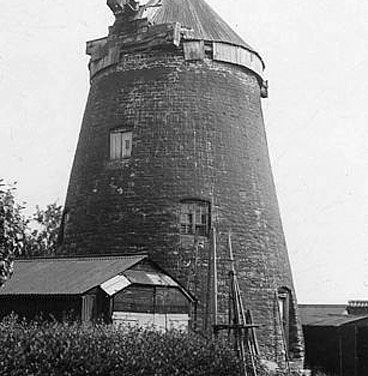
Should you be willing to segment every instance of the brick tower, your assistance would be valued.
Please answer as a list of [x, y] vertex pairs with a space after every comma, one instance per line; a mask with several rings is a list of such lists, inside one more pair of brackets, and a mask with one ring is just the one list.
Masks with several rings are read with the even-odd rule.
[[63, 255], [98, 255], [148, 252], [151, 258], [188, 287], [199, 301], [195, 319], [198, 327], [209, 327], [213, 320], [211, 256], [215, 243], [217, 251], [218, 322], [227, 322], [229, 294], [229, 233], [234, 253], [235, 263], [244, 304], [253, 313], [254, 321], [261, 325], [257, 332], [262, 357], [281, 363], [287, 352], [293, 361], [302, 358], [302, 340], [291, 273], [269, 159], [260, 99], [268, 94], [263, 75], [264, 64], [259, 54], [239, 37], [203, 0], [151, 0], [145, 6], [134, 0], [109, 0], [108, 4], [117, 18], [107, 37], [87, 42], [87, 50], [90, 60], [91, 86], [69, 184], [61, 233], [59, 253]]

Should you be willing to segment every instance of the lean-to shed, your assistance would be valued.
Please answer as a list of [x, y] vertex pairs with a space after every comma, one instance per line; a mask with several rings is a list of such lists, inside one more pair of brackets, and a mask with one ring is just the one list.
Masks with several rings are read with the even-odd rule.
[[348, 376], [361, 376], [368, 375], [368, 315], [359, 314], [361, 315], [349, 314], [349, 307], [342, 305], [299, 305], [305, 341], [306, 359], [305, 359], [307, 367], [314, 370], [321, 370], [329, 375]]
[[137, 324], [142, 326], [153, 325], [163, 329], [176, 328], [188, 329], [193, 303], [191, 295], [174, 279], [154, 263], [150, 261], [146, 255], [69, 258], [46, 258], [27, 260], [19, 260], [15, 262], [13, 277], [0, 289], [0, 317], [14, 312], [20, 316], [30, 319], [40, 316], [46, 319], [53, 318], [60, 320], [67, 318], [79, 319], [83, 321], [88, 321], [101, 318], [108, 322]]

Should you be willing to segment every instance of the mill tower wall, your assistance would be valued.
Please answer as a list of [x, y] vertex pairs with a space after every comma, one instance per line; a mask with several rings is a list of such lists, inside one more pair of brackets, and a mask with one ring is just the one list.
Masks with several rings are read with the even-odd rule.
[[[151, 258], [174, 276], [196, 296], [198, 304], [195, 320], [197, 328], [209, 328], [213, 320], [211, 253], [216, 240], [219, 296], [218, 321], [225, 324], [228, 318], [230, 260], [228, 243], [230, 234], [244, 306], [252, 311], [255, 322], [262, 325], [257, 331], [262, 355], [282, 363], [286, 345], [291, 357], [302, 359], [302, 335], [298, 319], [292, 278], [268, 153], [261, 103], [261, 97], [266, 96], [267, 86], [263, 78], [263, 63], [259, 55], [246, 45], [233, 44], [227, 41], [203, 40], [179, 23], [152, 25], [145, 18], [128, 23], [118, 18], [108, 37], [89, 42], [86, 50], [90, 55], [91, 86], [69, 184], [59, 248], [59, 254], [88, 255], [125, 254], [147, 251]], [[113, 152], [114, 133], [129, 134], [129, 154], [117, 159]], [[280, 295], [288, 294], [288, 344], [285, 344], [280, 306]]]

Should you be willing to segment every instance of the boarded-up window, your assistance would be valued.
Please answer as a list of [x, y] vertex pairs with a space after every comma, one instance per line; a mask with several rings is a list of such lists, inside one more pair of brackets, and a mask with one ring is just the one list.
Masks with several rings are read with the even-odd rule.
[[183, 44], [184, 48], [184, 54], [185, 60], [203, 60], [205, 56], [204, 40], [201, 41], [194, 41], [186, 42]]
[[202, 201], [185, 201], [181, 203], [180, 223], [181, 233], [184, 234], [189, 235], [208, 236], [210, 224], [210, 212], [209, 203]]
[[125, 158], [129, 158], [131, 156], [132, 148], [132, 132], [123, 130], [114, 130], [110, 132], [110, 159], [113, 160]]

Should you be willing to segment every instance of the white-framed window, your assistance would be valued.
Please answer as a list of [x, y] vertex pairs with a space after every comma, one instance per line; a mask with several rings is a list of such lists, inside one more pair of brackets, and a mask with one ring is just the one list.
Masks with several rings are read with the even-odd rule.
[[182, 234], [189, 235], [208, 236], [209, 232], [210, 224], [210, 207], [208, 202], [198, 200], [182, 201], [181, 203], [180, 222], [180, 230]]
[[121, 130], [114, 130], [110, 131], [110, 159], [113, 160], [128, 158], [131, 156], [132, 148], [132, 131]]

